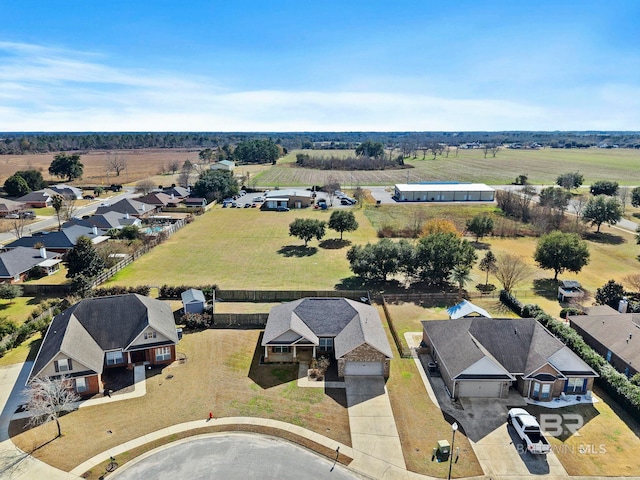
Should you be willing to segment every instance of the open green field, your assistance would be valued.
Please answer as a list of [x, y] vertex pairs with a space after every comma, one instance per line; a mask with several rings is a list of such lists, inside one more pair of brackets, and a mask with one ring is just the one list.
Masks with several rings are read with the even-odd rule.
[[330, 177], [336, 178], [343, 186], [354, 185], [391, 185], [397, 183], [425, 181], [457, 181], [478, 182], [496, 185], [511, 184], [519, 174], [527, 174], [531, 184], [553, 184], [559, 174], [577, 170], [584, 175], [585, 185], [597, 180], [612, 180], [624, 185], [640, 185], [640, 150], [630, 149], [554, 149], [546, 148], [538, 150], [517, 150], [501, 149], [495, 158], [485, 157], [481, 150], [459, 150], [457, 157], [454, 149], [448, 157], [440, 156], [434, 161], [428, 156], [424, 161], [420, 154], [417, 159], [407, 158], [404, 163], [416, 167], [411, 169], [376, 171], [330, 171], [294, 168], [295, 153], [303, 152], [319, 156], [345, 156], [354, 152], [345, 150], [305, 150], [292, 152], [275, 166], [256, 176], [259, 186], [286, 186], [321, 185]]
[[351, 276], [346, 256], [349, 241], [356, 243], [365, 243], [376, 235], [361, 210], [354, 210], [360, 227], [356, 232], [344, 234], [346, 242], [340, 244], [330, 241], [340, 238], [336, 232], [328, 229], [324, 240], [319, 246], [316, 240], [311, 241], [308, 248], [304, 248], [301, 240], [288, 236], [288, 225], [296, 218], [315, 218], [328, 221], [330, 212], [318, 210], [304, 210], [285, 212], [263, 212], [257, 209], [225, 209], [217, 206], [179, 231], [163, 244], [157, 247], [117, 274], [108, 284], [130, 285], [195, 284], [216, 284], [223, 289], [332, 289], [344, 278]]

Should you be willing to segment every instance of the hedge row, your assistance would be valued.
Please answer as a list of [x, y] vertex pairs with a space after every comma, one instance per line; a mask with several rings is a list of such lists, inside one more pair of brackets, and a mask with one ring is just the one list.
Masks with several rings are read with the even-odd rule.
[[134, 293], [144, 296], [148, 296], [150, 292], [150, 287], [145, 285], [141, 286], [129, 287], [117, 286], [105, 287], [94, 289], [91, 294], [95, 297], [99, 297], [116, 295], [120, 295]]
[[217, 288], [217, 285], [212, 285], [197, 286], [183, 285], [178, 286], [170, 285], [162, 285], [159, 290], [159, 297], [166, 299], [180, 299], [183, 292], [192, 288], [200, 290], [204, 293], [205, 297], [211, 297], [213, 293]]
[[546, 313], [537, 305], [523, 305], [511, 294], [503, 295], [502, 291], [499, 298], [510, 308], [515, 311], [514, 307], [520, 306], [521, 316], [527, 318], [533, 317], [550, 331], [588, 364], [593, 369], [600, 375], [597, 381], [610, 396], [637, 419], [640, 419], [640, 386], [635, 385], [623, 374], [615, 370], [604, 358], [588, 345], [578, 333], [568, 325], [555, 319]]
[[203, 314], [189, 313], [181, 316], [181, 323], [188, 329], [193, 330], [197, 330], [211, 328], [213, 325], [213, 315], [205, 313]]

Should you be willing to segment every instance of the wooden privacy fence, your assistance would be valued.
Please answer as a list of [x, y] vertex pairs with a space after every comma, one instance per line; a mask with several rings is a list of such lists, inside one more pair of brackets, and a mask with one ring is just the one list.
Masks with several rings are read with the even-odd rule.
[[440, 292], [436, 293], [428, 293], [406, 294], [383, 294], [382, 297], [386, 303], [395, 303], [400, 301], [427, 304], [432, 304], [434, 305], [444, 303], [450, 304], [452, 306], [457, 303], [458, 295], [457, 293], [449, 293]]
[[261, 303], [292, 301], [308, 297], [342, 297], [354, 300], [359, 300], [363, 297], [369, 299], [369, 292], [365, 291], [305, 290], [306, 291], [296, 290], [215, 290], [215, 297], [217, 302], [219, 300], [231, 302], [252, 302]]
[[264, 328], [269, 314], [267, 313], [244, 313], [246, 314], [221, 313], [217, 314], [213, 313], [213, 328]]

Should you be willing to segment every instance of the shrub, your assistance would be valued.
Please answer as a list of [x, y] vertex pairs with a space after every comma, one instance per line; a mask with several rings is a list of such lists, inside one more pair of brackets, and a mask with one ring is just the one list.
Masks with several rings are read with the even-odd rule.
[[495, 291], [496, 287], [494, 284], [477, 284], [475, 288], [479, 291], [483, 293], [489, 293], [493, 291]]
[[183, 292], [192, 288], [201, 290], [205, 295], [210, 297], [213, 293], [218, 287], [214, 284], [212, 285], [196, 286], [182, 285], [178, 286], [168, 285], [162, 285], [159, 290], [159, 297], [167, 299], [180, 299]]
[[566, 319], [569, 316], [579, 315], [583, 315], [584, 313], [582, 310], [574, 307], [568, 307], [561, 309], [560, 314], [559, 313], [560, 318]]
[[184, 324], [187, 329], [196, 330], [209, 328], [213, 326], [213, 319], [212, 315], [208, 314], [203, 314], [189, 313], [181, 316], [181, 323]]
[[501, 290], [500, 293], [499, 298], [501, 302], [515, 313], [520, 316], [522, 316], [523, 305], [514, 295], [510, 293], [505, 290]]
[[125, 294], [134, 293], [145, 296], [148, 296], [150, 292], [150, 287], [145, 285], [141, 286], [133, 286], [131, 287], [115, 286], [98, 288], [93, 290], [93, 297], [100, 297], [116, 295], [121, 295]]
[[545, 312], [537, 305], [535, 304], [527, 304], [523, 306], [522, 311], [522, 315], [520, 315], [524, 318], [534, 318], [538, 315]]

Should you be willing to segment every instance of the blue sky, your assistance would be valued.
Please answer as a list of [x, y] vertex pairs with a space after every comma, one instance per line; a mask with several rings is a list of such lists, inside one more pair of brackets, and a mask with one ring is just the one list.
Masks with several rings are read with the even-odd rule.
[[422, 0], [264, 1], [66, 0], [7, 0], [2, 3], [3, 27], [0, 31], [0, 131], [370, 131], [559, 130], [640, 130], [640, 1], [438, 1]]

